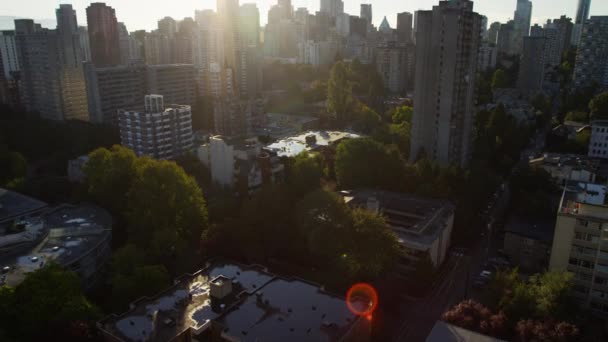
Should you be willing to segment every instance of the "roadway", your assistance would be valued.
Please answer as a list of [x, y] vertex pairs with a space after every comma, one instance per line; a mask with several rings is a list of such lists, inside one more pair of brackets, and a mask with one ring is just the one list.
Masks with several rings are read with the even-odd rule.
[[[487, 228], [487, 232], [481, 235], [479, 240], [468, 251], [465, 256], [452, 254], [447, 261], [448, 264], [439, 284], [423, 299], [404, 299], [401, 304], [402, 320], [397, 330], [393, 335], [393, 341], [424, 341], [432, 329], [436, 321], [440, 319], [443, 313], [466, 298], [470, 298], [474, 292], [472, 285], [474, 278], [479, 275], [483, 268], [484, 263], [491, 257], [496, 256], [496, 252], [501, 243], [495, 235], [491, 223]], [[535, 156], [544, 151], [546, 137], [551, 127], [547, 128], [539, 130], [535, 136], [531, 139], [529, 145], [521, 154], [521, 166], [528, 162], [530, 156]], [[503, 213], [494, 206], [489, 216], [487, 222], [493, 222]], [[505, 191], [500, 193], [505, 196]], [[485, 229], [481, 226], [480, 231]]]

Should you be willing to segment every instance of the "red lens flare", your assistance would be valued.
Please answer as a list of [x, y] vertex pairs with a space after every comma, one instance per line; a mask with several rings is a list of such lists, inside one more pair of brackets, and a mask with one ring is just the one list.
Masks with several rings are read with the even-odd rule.
[[352, 286], [348, 291], [346, 297], [347, 306], [353, 314], [371, 319], [373, 313], [377, 307], [378, 303], [378, 294], [374, 287], [365, 283], [359, 283]]

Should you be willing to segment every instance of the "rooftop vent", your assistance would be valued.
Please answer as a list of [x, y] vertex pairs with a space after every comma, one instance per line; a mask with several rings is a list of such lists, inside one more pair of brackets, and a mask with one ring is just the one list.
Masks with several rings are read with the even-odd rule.
[[228, 277], [221, 275], [212, 280], [210, 284], [210, 296], [218, 299], [222, 299], [231, 294], [232, 290], [232, 283]]

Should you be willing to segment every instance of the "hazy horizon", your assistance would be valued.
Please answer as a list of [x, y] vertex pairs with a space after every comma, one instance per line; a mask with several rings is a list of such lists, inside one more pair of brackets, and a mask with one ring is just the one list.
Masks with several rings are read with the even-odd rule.
[[[150, 30], [156, 29], [157, 21], [166, 16], [170, 16], [177, 20], [181, 20], [185, 17], [193, 17], [195, 9], [215, 9], [216, 0], [187, 0], [159, 1], [131, 0], [127, 1], [109, 0], [104, 2], [116, 9], [118, 21], [125, 23], [129, 31], [133, 31], [141, 29]], [[86, 8], [92, 1], [79, 0], [71, 1], [43, 0], [22, 0], [14, 3], [6, 1], [0, 4], [0, 29], [13, 29], [12, 21], [8, 17], [30, 18], [41, 21], [44, 27], [52, 28], [54, 21], [54, 10], [62, 3], [71, 3], [76, 10], [79, 25], [86, 25]], [[413, 0], [406, 2], [395, 3], [387, 0], [373, 1], [354, 1], [344, 0], [345, 12], [354, 15], [359, 15], [359, 8], [361, 3], [372, 3], [374, 23], [377, 27], [386, 15], [391, 27], [395, 28], [397, 13], [406, 11], [411, 12], [430, 9], [440, 1], [436, 0]], [[542, 24], [548, 19], [557, 18], [564, 14], [571, 18], [575, 16], [578, 0], [535, 0], [533, 4], [532, 23]], [[488, 23], [498, 21], [503, 22], [513, 17], [516, 4], [516, 0], [475, 0], [475, 11], [488, 17]], [[245, 0], [239, 3], [256, 3], [260, 12], [260, 21], [262, 26], [266, 24], [267, 13], [271, 6], [278, 2], [274, 0], [265, 0], [249, 1]], [[608, 1], [592, 0], [590, 15], [608, 15]], [[306, 7], [312, 13], [318, 11], [320, 0], [292, 0], [293, 8]], [[142, 15], [142, 7], [145, 11], [146, 15]]]

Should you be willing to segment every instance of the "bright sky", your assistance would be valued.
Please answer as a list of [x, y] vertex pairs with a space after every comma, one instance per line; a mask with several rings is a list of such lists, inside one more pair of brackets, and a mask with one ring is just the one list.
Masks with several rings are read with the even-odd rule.
[[[158, 19], [168, 15], [178, 20], [188, 16], [193, 17], [195, 9], [215, 8], [216, 0], [106, 0], [105, 2], [116, 9], [118, 20], [124, 22], [129, 30], [145, 29], [150, 30], [156, 28]], [[77, 12], [78, 20], [80, 25], [86, 24], [86, 15], [85, 8], [93, 1], [79, 0], [1, 0], [0, 5], [0, 16], [13, 16], [37, 19], [49, 19], [55, 17], [54, 11], [60, 3], [72, 3]], [[405, 11], [412, 12], [421, 9], [431, 9], [439, 0], [344, 0], [345, 12], [354, 15], [359, 15], [359, 7], [361, 3], [372, 3], [374, 24], [379, 25], [385, 15], [393, 28], [396, 24], [396, 13]], [[543, 23], [549, 18], [556, 18], [563, 14], [574, 18], [578, 0], [533, 0], [533, 23]], [[487, 16], [490, 23], [494, 21], [504, 21], [512, 17], [517, 0], [475, 0], [475, 11]], [[258, 4], [262, 24], [265, 24], [268, 10], [272, 5], [276, 4], [277, 0], [241, 0], [241, 3], [254, 2]], [[608, 0], [592, 0], [591, 9], [591, 15], [608, 15]], [[319, 10], [320, 0], [292, 0], [293, 8], [306, 7], [312, 12]]]

